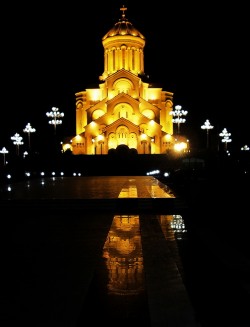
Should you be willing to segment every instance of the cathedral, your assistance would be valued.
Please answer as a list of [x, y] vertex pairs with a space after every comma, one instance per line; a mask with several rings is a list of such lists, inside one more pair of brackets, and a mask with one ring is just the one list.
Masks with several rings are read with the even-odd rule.
[[62, 147], [63, 152], [70, 150], [73, 155], [106, 155], [122, 146], [139, 154], [163, 154], [173, 150], [176, 142], [173, 132], [173, 93], [157, 87], [151, 87], [144, 72], [144, 56], [145, 38], [126, 17], [127, 8], [121, 7], [121, 19], [102, 37], [102, 43], [104, 50], [104, 70], [99, 79], [101, 84], [96, 88], [86, 89], [75, 94], [76, 112], [76, 135], [64, 141]]

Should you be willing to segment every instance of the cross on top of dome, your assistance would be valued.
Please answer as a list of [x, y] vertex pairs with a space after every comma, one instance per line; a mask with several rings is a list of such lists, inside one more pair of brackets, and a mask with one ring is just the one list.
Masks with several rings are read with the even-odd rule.
[[123, 4], [123, 7], [119, 9], [122, 11], [122, 17], [124, 20], [125, 16], [125, 11], [127, 10], [126, 6], [125, 8]]

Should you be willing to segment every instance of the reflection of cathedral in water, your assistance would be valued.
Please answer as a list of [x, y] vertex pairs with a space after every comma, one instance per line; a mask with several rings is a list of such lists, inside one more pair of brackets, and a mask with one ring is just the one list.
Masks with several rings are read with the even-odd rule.
[[144, 290], [144, 281], [143, 262], [141, 240], [139, 221], [139, 216], [135, 215], [118, 215], [114, 217], [113, 222], [105, 243], [103, 251], [103, 255], [105, 259], [109, 274], [109, 280], [108, 289], [110, 293], [120, 295], [134, 295], [139, 293]]
[[[110, 294], [123, 295], [135, 295], [144, 290], [144, 270], [142, 249], [140, 228], [139, 215], [115, 215], [103, 249], [103, 256], [106, 260], [106, 264], [108, 271], [109, 278], [108, 287]], [[185, 225], [181, 215], [160, 215], [158, 218], [166, 241], [171, 241], [184, 239], [186, 235]]]

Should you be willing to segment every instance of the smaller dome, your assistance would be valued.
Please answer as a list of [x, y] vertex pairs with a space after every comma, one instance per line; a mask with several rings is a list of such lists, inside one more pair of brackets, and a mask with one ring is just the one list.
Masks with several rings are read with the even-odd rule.
[[123, 11], [122, 17], [110, 30], [102, 39], [103, 40], [104, 40], [110, 37], [118, 36], [120, 35], [121, 36], [132, 35], [130, 36], [138, 37], [144, 40], [146, 38], [132, 25], [133, 24], [126, 19], [128, 18], [125, 18], [125, 14], [124, 11], [127, 10], [124, 6], [120, 9]]

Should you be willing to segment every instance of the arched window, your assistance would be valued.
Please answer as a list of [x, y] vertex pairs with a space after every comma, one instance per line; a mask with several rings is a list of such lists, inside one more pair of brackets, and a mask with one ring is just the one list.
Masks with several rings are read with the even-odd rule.
[[123, 144], [128, 145], [128, 141], [129, 131], [127, 127], [125, 126], [119, 126], [116, 131], [117, 146], [118, 145]]

